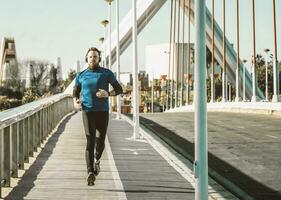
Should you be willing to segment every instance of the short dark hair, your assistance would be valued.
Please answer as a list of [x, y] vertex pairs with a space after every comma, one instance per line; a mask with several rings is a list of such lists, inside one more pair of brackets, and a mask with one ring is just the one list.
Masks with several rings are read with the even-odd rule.
[[85, 58], [86, 63], [87, 62], [87, 58], [88, 54], [90, 51], [94, 51], [98, 52], [100, 60], [99, 58], [99, 63], [101, 60], [101, 52], [98, 48], [94, 47], [90, 47], [87, 51]]

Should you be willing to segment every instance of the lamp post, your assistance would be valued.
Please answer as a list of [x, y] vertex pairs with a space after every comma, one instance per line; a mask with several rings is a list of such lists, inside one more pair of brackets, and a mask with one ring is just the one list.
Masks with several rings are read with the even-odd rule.
[[170, 97], [169, 93], [171, 86], [171, 72], [170, 74], [171, 66], [171, 52], [172, 35], [173, 18], [173, 0], [171, 0], [171, 4], [170, 17], [170, 33], [169, 50], [169, 61], [168, 72], [167, 83], [166, 104], [166, 110], [168, 110], [172, 107], [169, 106], [169, 95]]
[[175, 107], [176, 107], [180, 106], [178, 105], [179, 91], [179, 76], [178, 78], [180, 67], [179, 69], [180, 63], [180, 58], [179, 60], [180, 50], [180, 46], [179, 42], [180, 36], [180, 0], [178, 0], [178, 11], [177, 15], [178, 13], [177, 20], [178, 18], [177, 23], [177, 44], [176, 48], [177, 46], [176, 53], [176, 69], [175, 71], [176, 75], [175, 73], [176, 79], [176, 87], [175, 91], [176, 89], [175, 100]]
[[186, 105], [189, 105], [190, 103], [190, 84], [189, 86], [190, 80], [190, 69], [191, 61], [190, 63], [191, 55], [191, 51], [190, 53], [191, 48], [190, 41], [191, 43], [191, 39], [190, 35], [191, 31], [190, 32], [191, 18], [191, 0], [188, 0], [188, 53], [187, 74], [187, 90], [186, 101]]
[[211, 83], [211, 97], [210, 102], [213, 103], [215, 102], [215, 98], [214, 83], [214, 70], [215, 60], [214, 56], [215, 50], [214, 52], [215, 48], [215, 43], [214, 39], [215, 41], [214, 35], [215, 19], [215, 12], [214, 5], [215, 7], [214, 0], [212, 0], [212, 66]]
[[154, 76], [152, 75], [151, 90], [151, 113], [155, 112], [154, 111]]
[[226, 50], [226, 46], [225, 29], [225, 0], [223, 0], [223, 58], [222, 71], [223, 69], [222, 74], [222, 102], [226, 102], [226, 96], [225, 98], [226, 94], [226, 55], [225, 55]]
[[275, 0], [273, 0], [273, 25], [274, 43], [273, 61], [273, 93], [272, 102], [278, 102], [279, 100], [278, 96], [279, 94], [279, 72], [278, 68], [280, 68], [276, 65], [278, 65], [277, 52], [277, 47], [276, 24], [276, 13], [275, 4]]
[[182, 16], [183, 20], [183, 24], [182, 37], [182, 59], [181, 74], [182, 74], [181, 77], [181, 93], [180, 106], [183, 106], [184, 98], [184, 68], [185, 64], [184, 59], [185, 61], [184, 57], [185, 58], [184, 54], [185, 50], [184, 52], [185, 46], [184, 40], [185, 32], [185, 0], [183, 0], [183, 5], [182, 3], [183, 9]]
[[[101, 64], [102, 67], [106, 67], [104, 65], [105, 53], [103, 49], [103, 54]], [[99, 38], [99, 40], [103, 46], [104, 48], [104, 40], [105, 42], [104, 37], [100, 37], [102, 38]]]
[[236, 70], [236, 89], [235, 102], [239, 102], [240, 99], [239, 94], [239, 70], [240, 72], [239, 68], [239, 64], [240, 58], [239, 60], [240, 55], [239, 40], [239, 0], [236, 0], [236, 34], [237, 40], [236, 38], [237, 46], [236, 44], [237, 48], [237, 54], [236, 65], [237, 63]]
[[266, 53], [265, 60], [265, 65], [266, 69], [265, 76], [266, 76], [265, 81], [265, 101], [268, 101], [268, 52], [270, 51], [269, 49], [265, 49], [264, 52]]
[[[169, 54], [168, 57], [169, 55], [168, 61], [169, 59], [168, 71], [167, 71], [168, 73], [167, 77], [165, 83], [166, 81], [166, 92], [165, 96], [166, 94], [166, 99], [165, 104], [166, 108], [165, 110], [168, 110], [169, 104], [169, 85], [170, 71], [170, 51], [165, 51], [162, 53], [167, 54]], [[171, 50], [171, 42], [169, 45], [169, 50]], [[164, 112], [164, 108], [163, 111]], [[171, 36], [170, 37], [171, 39]]]
[[[109, 42], [108, 40], [109, 45], [108, 43], [109, 49], [109, 63], [108, 67], [111, 71], [112, 67], [111, 58], [111, 23], [112, 25], [111, 20], [111, 2], [112, 4], [113, 0], [106, 0], [104, 1], [108, 2], [108, 11], [109, 27], [108, 36]], [[110, 96], [109, 99], [109, 113], [112, 113], [112, 103], [111, 99], [112, 100]], [[110, 87], [111, 89], [111, 86]]]
[[253, 59], [252, 76], [252, 89], [253, 93], [251, 101], [254, 102], [258, 101], [257, 100], [256, 93], [256, 49], [255, 32], [255, 0], [252, 0], [252, 13], [253, 29]]
[[137, 23], [136, 4], [136, 0], [132, 0], [133, 19], [132, 22], [133, 22], [132, 27], [132, 36], [133, 56], [133, 100], [133, 107], [134, 111], [133, 115], [134, 129], [134, 139], [140, 138], [139, 131], [139, 117], [138, 98], [138, 62], [137, 40]]
[[246, 101], [245, 90], [246, 90], [245, 85], [246, 87], [245, 83], [246, 65], [245, 65], [247, 61], [245, 58], [243, 61], [243, 101], [245, 102]]
[[[117, 32], [116, 41], [116, 61], [117, 75], [117, 79], [119, 83], [120, 81], [120, 56], [119, 39], [119, 0], [116, 0], [116, 28]], [[121, 119], [121, 102], [120, 95], [118, 95], [117, 98], [117, 114], [116, 119]]]
[[172, 46], [173, 44], [172, 50], [173, 54], [172, 55], [172, 61], [171, 78], [171, 85], [170, 89], [171, 88], [170, 92], [171, 94], [170, 93], [171, 98], [170, 105], [170, 109], [174, 108], [174, 80], [175, 64], [175, 55], [176, 57], [175, 53], [176, 47], [175, 43], [176, 25], [176, 1], [174, 0], [173, 3], [173, 23], [172, 30], [173, 28]]
[[102, 20], [101, 23], [104, 27], [105, 28], [104, 35], [104, 67], [107, 67], [107, 59], [106, 44], [107, 39], [106, 36], [106, 30], [107, 24], [110, 22], [107, 20]]

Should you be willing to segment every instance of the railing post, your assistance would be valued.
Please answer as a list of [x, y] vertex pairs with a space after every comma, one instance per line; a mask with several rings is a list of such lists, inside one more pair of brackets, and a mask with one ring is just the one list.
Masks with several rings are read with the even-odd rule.
[[33, 133], [32, 131], [33, 135], [33, 151], [36, 152], [37, 152], [37, 131], [36, 126], [37, 128], [36, 121], [37, 121], [36, 118], [36, 113], [35, 113], [32, 115], [33, 121], [32, 120], [33, 126]]
[[50, 129], [50, 106], [48, 106], [47, 109], [47, 137], [49, 135]]
[[33, 117], [32, 115], [28, 117], [28, 152], [30, 157], [33, 157]]
[[17, 122], [13, 124], [12, 124], [10, 129], [11, 139], [11, 165], [12, 177], [14, 178], [18, 177], [18, 124]]
[[43, 143], [44, 139], [44, 125], [43, 127], [44, 124], [44, 120], [43, 122], [44, 116], [44, 109], [41, 109], [40, 112], [40, 145]]
[[47, 122], [46, 113], [46, 108], [45, 107], [41, 110], [43, 110], [43, 140], [47, 139], [46, 138], [46, 133], [47, 133], [46, 129], [47, 125], [46, 127]]
[[4, 127], [3, 140], [4, 144], [3, 145], [4, 149], [3, 153], [2, 157], [3, 155], [3, 178], [5, 181], [4, 186], [6, 187], [10, 187], [10, 172], [11, 168], [10, 163], [10, 158], [11, 152], [10, 147], [10, 126], [5, 128]]
[[3, 145], [4, 147], [3, 136], [4, 132], [3, 129], [0, 129], [0, 198], [2, 198], [2, 179], [3, 165], [4, 161], [3, 160]]
[[24, 143], [23, 141], [24, 147], [24, 162], [28, 163], [29, 161], [29, 118], [25, 118], [24, 120], [24, 124], [22, 125], [24, 125], [23, 129], [24, 129], [23, 137]]
[[22, 170], [24, 169], [24, 122], [22, 119], [20, 122], [19, 120], [18, 127], [18, 168]]

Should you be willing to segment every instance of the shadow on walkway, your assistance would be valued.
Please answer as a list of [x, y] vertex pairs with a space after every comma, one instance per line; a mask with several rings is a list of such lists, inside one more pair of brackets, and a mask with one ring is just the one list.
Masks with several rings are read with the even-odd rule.
[[[234, 185], [236, 189], [240, 189], [245, 192], [250, 196], [256, 199], [264, 200], [265, 199], [275, 200], [280, 200], [281, 196], [280, 192], [276, 191], [261, 183], [257, 181], [252, 177], [249, 176], [223, 160], [215, 155], [209, 152], [208, 154], [209, 170], [209, 176], [211, 177], [219, 183], [237, 196], [242, 199], [246, 197], [232, 190]], [[140, 117], [140, 121], [142, 126], [149, 130], [159, 137], [168, 144], [174, 149], [185, 157], [193, 163], [194, 161], [194, 143], [191, 142], [181, 137], [174, 132], [168, 129], [153, 121], [143, 117]], [[131, 114], [127, 116], [132, 117]]]
[[[48, 140], [47, 142], [38, 156], [27, 171], [26, 170], [23, 176], [19, 181], [17, 186], [15, 186], [12, 190], [4, 199], [7, 200], [24, 199], [28, 194], [31, 189], [35, 186], [34, 183], [37, 178], [38, 175], [41, 171], [47, 161], [51, 156], [59, 138], [64, 131], [66, 126], [66, 125], [70, 119], [76, 113], [73, 113], [64, 119], [53, 134]], [[28, 181], [28, 185], [27, 183], [26, 181]], [[44, 156], [41, 155], [44, 154]]]

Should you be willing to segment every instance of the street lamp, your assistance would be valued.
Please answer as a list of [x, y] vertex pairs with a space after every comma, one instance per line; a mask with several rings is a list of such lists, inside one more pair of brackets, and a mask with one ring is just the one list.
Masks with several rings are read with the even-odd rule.
[[[116, 0], [116, 28], [117, 32], [116, 37], [116, 63], [117, 75], [117, 79], [119, 83], [120, 81], [120, 60], [119, 37], [119, 0]], [[121, 100], [119, 94], [117, 97], [117, 114], [116, 118], [119, 119], [121, 119]]]
[[101, 23], [104, 27], [105, 28], [104, 37], [104, 67], [107, 67], [107, 59], [106, 56], [107, 58], [106, 51], [106, 40], [107, 42], [106, 35], [106, 27], [109, 22], [108, 20], [102, 20]]
[[222, 16], [223, 22], [223, 58], [222, 71], [223, 69], [222, 74], [222, 102], [226, 102], [226, 97], [225, 97], [227, 93], [226, 92], [226, 40], [225, 27], [226, 29], [225, 24], [225, 0], [223, 0], [223, 18]]
[[266, 78], [265, 83], [266, 81], [265, 86], [265, 94], [266, 98], [265, 96], [265, 101], [268, 101], [268, 53], [270, 50], [269, 49], [265, 49], [264, 51], [266, 54], [265, 60], [266, 72], [265, 71]]
[[111, 23], [112, 25], [111, 20], [111, 3], [114, 1], [112, 0], [106, 0], [104, 1], [108, 2], [108, 16], [109, 22], [108, 39], [109, 55], [109, 63], [108, 67], [111, 71], [111, 66], [112, 68], [111, 63]]
[[[169, 106], [169, 85], [170, 71], [170, 51], [166, 51], [162, 52], [165, 54], [169, 54], [168, 57], [169, 55], [169, 62], [168, 60], [169, 64], [168, 69], [168, 73], [166, 81], [166, 103], [165, 101], [166, 105], [166, 110], [168, 110]], [[171, 50], [171, 43], [170, 41], [169, 50]], [[171, 30], [170, 28], [170, 32], [171, 34]], [[164, 110], [163, 111], [164, 113]]]
[[246, 65], [245, 65], [247, 61], [245, 58], [243, 61], [243, 101], [245, 102], [246, 101], [245, 92], [246, 88], [245, 90], [245, 79], [246, 69]]
[[190, 31], [191, 19], [190, 21], [191, 17], [191, 0], [188, 0], [188, 58], [187, 75], [187, 90], [186, 101], [186, 105], [189, 105], [190, 101], [190, 88], [189, 84], [190, 80], [190, 68], [191, 62], [190, 63], [191, 55], [190, 57], [191, 53], [190, 54], [191, 46], [190, 44], [191, 40], [190, 34], [192, 32]]
[[240, 57], [239, 40], [239, 0], [236, 0], [236, 34], [237, 40], [236, 38], [237, 46], [237, 57], [236, 62], [237, 66], [236, 69], [236, 89], [235, 102], [239, 102], [240, 99], [239, 94], [239, 70], [240, 72], [239, 68], [240, 60], [239, 56]]
[[[108, 36], [109, 42], [108, 40], [109, 45], [108, 43], [109, 49], [109, 62], [108, 69], [110, 69], [110, 71], [112, 67], [111, 64], [112, 66], [111, 59], [111, 23], [112, 25], [111, 20], [111, 2], [112, 4], [113, 0], [105, 0], [108, 4], [109, 5], [108, 7], [108, 11], [109, 27]], [[113, 99], [109, 98], [109, 113], [112, 113], [112, 102], [111, 100]], [[110, 87], [111, 89], [111, 86]]]
[[211, 70], [212, 68], [211, 81], [211, 97], [210, 102], [213, 103], [214, 103], [215, 96], [214, 85], [214, 68], [215, 60], [214, 56], [215, 52], [215, 43], [214, 39], [215, 40], [214, 36], [215, 20], [215, 10], [214, 8], [215, 4], [214, 0], [212, 0], [212, 66]]
[[279, 94], [279, 70], [277, 64], [278, 66], [277, 55], [277, 38], [276, 31], [277, 33], [276, 26], [276, 15], [275, 0], [273, 0], [273, 28], [274, 40], [273, 63], [273, 93], [272, 102], [278, 102], [279, 100], [278, 96]]
[[[104, 66], [104, 62], [103, 61], [105, 58], [105, 52], [103, 52], [104, 55], [102, 57], [102, 61], [101, 64], [103, 68]], [[104, 37], [100, 37], [102, 38], [99, 38], [99, 40], [103, 46], [104, 43], [104, 39], [105, 41]]]
[[139, 127], [139, 116], [138, 97], [138, 62], [137, 39], [137, 9], [136, 0], [132, 0], [132, 11], [133, 9], [132, 18], [132, 36], [133, 56], [133, 78], [133, 106], [134, 110], [133, 114], [134, 128], [134, 134], [133, 138], [135, 139], [139, 139], [140, 138]]

